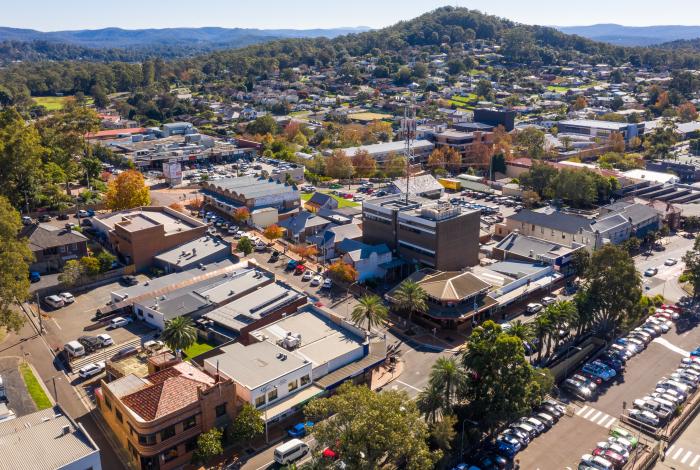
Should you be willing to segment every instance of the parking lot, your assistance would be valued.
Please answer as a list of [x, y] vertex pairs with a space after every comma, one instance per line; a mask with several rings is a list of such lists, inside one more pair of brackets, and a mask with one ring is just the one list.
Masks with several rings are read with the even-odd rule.
[[[105, 333], [110, 335], [117, 349], [119, 345], [139, 339], [143, 342], [151, 338], [154, 332], [153, 328], [143, 322], [135, 322], [123, 327], [110, 329], [108, 320], [97, 320], [95, 316], [97, 309], [105, 306], [110, 299], [110, 292], [124, 288], [118, 281], [108, 284], [95, 288], [83, 294], [75, 295], [75, 301], [67, 306], [55, 309], [50, 308], [42, 302], [43, 324], [46, 331], [46, 339], [51, 349], [57, 352], [63, 349], [63, 345], [84, 335], [95, 336]], [[68, 373], [69, 378], [75, 379], [75, 373]], [[139, 276], [141, 281], [147, 280], [146, 276]], [[30, 305], [34, 310], [37, 305]]]
[[[571, 399], [567, 394], [560, 397], [563, 401], [570, 402], [572, 416], [565, 417], [548, 432], [534, 440], [525, 451], [518, 454], [522, 468], [533, 469], [563, 469], [576, 467], [581, 455], [592, 452], [597, 442], [605, 440], [611, 428], [620, 425], [619, 418], [624, 408], [631, 408], [634, 400], [642, 397], [653, 390], [659, 380], [673, 372], [686, 352], [700, 345], [700, 328], [696, 327], [688, 331], [679, 332], [674, 329], [652, 341], [645, 350], [627, 362], [624, 374], [618, 376], [599, 394], [592, 400], [584, 402]], [[644, 436], [641, 432], [635, 430], [635, 435]]]

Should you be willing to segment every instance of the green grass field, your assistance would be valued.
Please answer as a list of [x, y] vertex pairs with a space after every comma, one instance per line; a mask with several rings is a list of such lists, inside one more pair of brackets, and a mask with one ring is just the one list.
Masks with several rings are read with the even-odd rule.
[[566, 93], [569, 89], [568, 87], [552, 85], [545, 87], [548, 89], [547, 90], [560, 93]]
[[[349, 207], [355, 207], [360, 205], [360, 203], [330, 194], [329, 195], [338, 202], [338, 208]], [[302, 201], [307, 201], [311, 198], [313, 194], [303, 193], [301, 196]]]
[[[57, 111], [62, 110], [68, 100], [74, 98], [72, 95], [70, 96], [55, 96], [33, 97], [33, 101], [38, 105], [44, 106], [48, 111]], [[89, 105], [93, 103], [93, 99], [90, 97], [86, 97], [86, 104]]]
[[188, 360], [193, 358], [206, 352], [212, 350], [215, 346], [205, 342], [198, 341], [191, 346], [183, 351], [186, 356], [187, 356]]
[[31, 368], [28, 364], [24, 362], [20, 364], [19, 368], [29, 394], [37, 407], [38, 410], [50, 408], [52, 404]]

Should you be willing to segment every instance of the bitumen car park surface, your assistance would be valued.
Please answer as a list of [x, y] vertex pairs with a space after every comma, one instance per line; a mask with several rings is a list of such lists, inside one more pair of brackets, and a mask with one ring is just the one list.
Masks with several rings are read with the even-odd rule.
[[[589, 453], [596, 447], [596, 443], [606, 440], [611, 428], [622, 425], [629, 429], [633, 429], [620, 422], [620, 416], [625, 408], [631, 408], [635, 399], [641, 398], [654, 390], [657, 382], [677, 369], [682, 357], [700, 344], [700, 325], [690, 330], [680, 332], [674, 327], [667, 333], [656, 338], [640, 353], [629, 360], [623, 374], [619, 374], [608, 384], [601, 386], [596, 397], [588, 401], [577, 400], [563, 392], [558, 398], [570, 404], [571, 416], [565, 415], [551, 430], [532, 440], [528, 447], [517, 455], [522, 469], [567, 469], [576, 468], [582, 455]], [[688, 452], [700, 453], [700, 438], [693, 443], [686, 444], [684, 455]], [[700, 425], [694, 424], [699, 429], [689, 433], [693, 436], [700, 435]], [[635, 429], [634, 434], [645, 438], [644, 434]]]

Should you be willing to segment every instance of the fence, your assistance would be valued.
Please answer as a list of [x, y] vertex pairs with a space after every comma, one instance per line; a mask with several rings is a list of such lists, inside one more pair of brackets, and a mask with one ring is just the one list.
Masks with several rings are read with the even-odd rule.
[[41, 288], [36, 290], [35, 293], [39, 298], [43, 298], [46, 296], [56, 294], [70, 288], [73, 294], [83, 293], [87, 291], [110, 283], [115, 281], [125, 274], [129, 274], [134, 272], [134, 266], [132, 265], [127, 266], [114, 269], [102, 274], [84, 279], [82, 284], [67, 286], [63, 284], [58, 284]]

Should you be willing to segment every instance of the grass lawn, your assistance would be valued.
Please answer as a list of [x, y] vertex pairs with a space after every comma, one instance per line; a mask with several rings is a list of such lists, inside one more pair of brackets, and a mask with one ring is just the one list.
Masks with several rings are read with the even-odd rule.
[[[33, 101], [38, 105], [44, 106], [48, 111], [57, 111], [62, 109], [65, 105], [68, 100], [74, 98], [73, 96], [47, 96], [43, 97], [32, 97]], [[90, 97], [86, 97], [86, 103], [89, 105], [93, 103], [93, 99]]]
[[[360, 203], [330, 194], [329, 195], [338, 202], [338, 208], [349, 207], [355, 207], [360, 205]], [[311, 198], [313, 194], [304, 193], [300, 196], [302, 201], [307, 201]]]
[[183, 351], [186, 356], [187, 356], [188, 360], [193, 358], [206, 352], [211, 350], [215, 347], [208, 343], [197, 340], [193, 345]]
[[38, 410], [50, 408], [52, 404], [49, 398], [28, 364], [24, 362], [20, 364], [19, 368], [28, 391]]
[[551, 85], [546, 87], [549, 91], [561, 93], [566, 93], [569, 89], [568, 87], [553, 85]]

